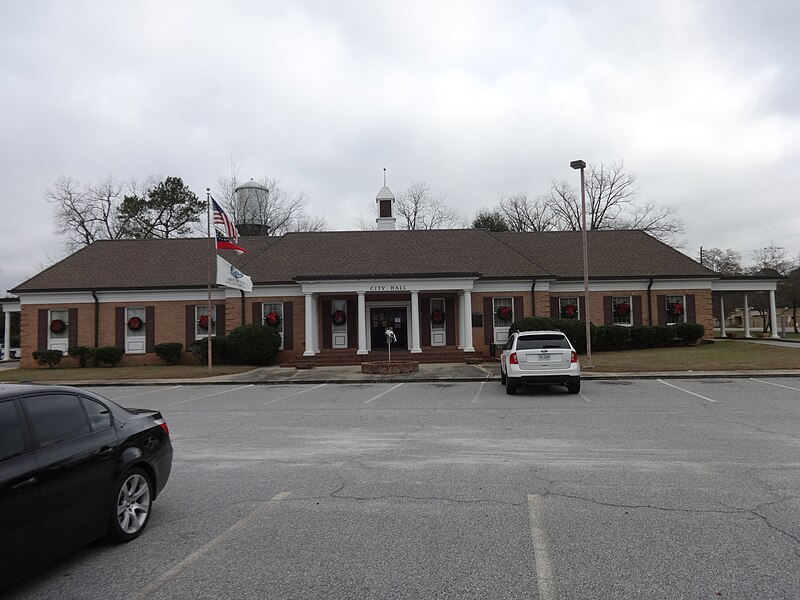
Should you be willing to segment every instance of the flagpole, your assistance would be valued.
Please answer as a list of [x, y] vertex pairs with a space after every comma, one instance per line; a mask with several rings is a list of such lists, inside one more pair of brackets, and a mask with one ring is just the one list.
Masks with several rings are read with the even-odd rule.
[[208, 374], [212, 375], [212, 344], [211, 335], [212, 327], [216, 326], [212, 321], [212, 315], [211, 288], [212, 276], [211, 272], [212, 266], [212, 253], [216, 256], [215, 240], [212, 236], [211, 205], [210, 188], [207, 188], [207, 210], [208, 232], [210, 242], [209, 247], [207, 265], [207, 285], [208, 299], [207, 312], [208, 318], [207, 341], [207, 360]]

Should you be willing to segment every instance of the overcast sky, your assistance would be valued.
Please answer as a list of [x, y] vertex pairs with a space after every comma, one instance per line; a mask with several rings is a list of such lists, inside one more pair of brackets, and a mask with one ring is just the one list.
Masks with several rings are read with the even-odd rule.
[[748, 262], [754, 250], [774, 243], [795, 256], [800, 252], [800, 4], [794, 0], [726, 1], [433, 1], [197, 1], [120, 2], [71, 0], [4, 3], [0, 28], [0, 177], [4, 218], [0, 222], [0, 294], [65, 255], [64, 242], [53, 234], [53, 208], [43, 195], [61, 174], [89, 183], [108, 177], [143, 180], [151, 175], [178, 176], [199, 196], [237, 165], [239, 179], [278, 177], [284, 189], [308, 193], [310, 214], [325, 216], [329, 230], [354, 229], [360, 215], [369, 218], [386, 166], [389, 186], [396, 194], [414, 181], [425, 181], [467, 216], [495, 205], [502, 193], [544, 194], [552, 179], [578, 179], [568, 162], [581, 158], [592, 164], [624, 159], [627, 170], [637, 176], [642, 198], [677, 207], [687, 227], [685, 252], [696, 258], [699, 246], [737, 249]]

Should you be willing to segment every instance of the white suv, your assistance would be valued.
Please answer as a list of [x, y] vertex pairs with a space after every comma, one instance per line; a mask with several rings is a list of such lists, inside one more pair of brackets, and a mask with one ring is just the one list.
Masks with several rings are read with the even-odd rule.
[[505, 385], [507, 394], [516, 394], [519, 385], [544, 385], [548, 384], [565, 385], [569, 393], [576, 394], [580, 392], [580, 365], [578, 361], [577, 353], [565, 334], [560, 331], [523, 331], [513, 333], [504, 347], [501, 356], [501, 384]]

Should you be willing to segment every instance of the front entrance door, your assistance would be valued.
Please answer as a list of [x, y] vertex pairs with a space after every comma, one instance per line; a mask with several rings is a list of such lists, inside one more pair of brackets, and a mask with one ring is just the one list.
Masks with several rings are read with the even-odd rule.
[[371, 348], [374, 350], [387, 349], [385, 331], [388, 327], [392, 327], [398, 342], [392, 342], [392, 348], [395, 349], [399, 348], [404, 349], [408, 349], [407, 311], [405, 307], [379, 307], [370, 309]]

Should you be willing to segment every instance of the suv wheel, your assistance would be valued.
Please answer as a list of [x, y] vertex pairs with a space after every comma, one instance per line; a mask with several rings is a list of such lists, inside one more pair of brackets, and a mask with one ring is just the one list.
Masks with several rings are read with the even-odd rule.
[[567, 389], [570, 394], [578, 394], [580, 391], [581, 385], [580, 380], [576, 380], [576, 381], [571, 382], [566, 385]]
[[500, 373], [500, 381], [501, 385], [506, 385], [507, 378], [501, 366]]
[[517, 393], [518, 387], [516, 382], [513, 382], [510, 378], [506, 378], [506, 393], [509, 395], [514, 395]]

